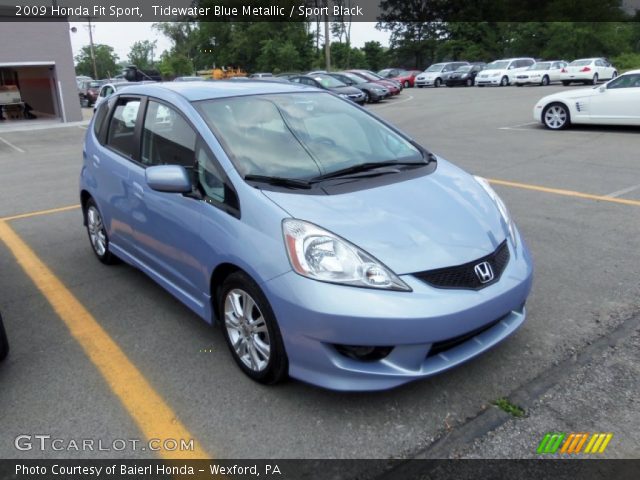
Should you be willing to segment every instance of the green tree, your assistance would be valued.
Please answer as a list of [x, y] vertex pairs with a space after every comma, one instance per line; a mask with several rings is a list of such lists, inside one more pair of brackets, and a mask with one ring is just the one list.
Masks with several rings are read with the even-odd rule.
[[368, 68], [372, 70], [377, 71], [387, 66], [387, 56], [385, 50], [381, 44], [377, 41], [369, 41], [364, 44], [362, 51]]
[[157, 41], [143, 40], [145, 41], [136, 41], [132, 46], [128, 55], [128, 59], [129, 63], [134, 65], [143, 70], [153, 67], [154, 61], [153, 57], [155, 49], [156, 49]]
[[[114, 76], [120, 73], [117, 63], [119, 58], [112, 47], [104, 44], [94, 44], [94, 50], [95, 60], [98, 79], [109, 78]], [[93, 63], [92, 59], [90, 46], [87, 45], [82, 48], [79, 54], [75, 57], [76, 65], [76, 71], [77, 75], [85, 75], [93, 77], [94, 73]]]
[[172, 78], [180, 76], [190, 75], [194, 73], [194, 69], [192, 61], [184, 54], [167, 52], [166, 51], [162, 54], [158, 68], [162, 76], [166, 78]]

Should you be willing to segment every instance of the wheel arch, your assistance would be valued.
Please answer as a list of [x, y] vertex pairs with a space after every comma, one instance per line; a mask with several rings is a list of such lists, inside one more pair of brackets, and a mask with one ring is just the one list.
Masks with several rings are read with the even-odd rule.
[[83, 219], [83, 225], [87, 226], [86, 225], [87, 220], [86, 215], [86, 206], [88, 202], [92, 197], [90, 193], [87, 190], [83, 189], [80, 193], [80, 202], [82, 211]]
[[251, 275], [236, 264], [225, 262], [216, 266], [211, 275], [210, 282], [211, 305], [213, 316], [212, 323], [220, 319], [220, 315], [218, 301], [220, 290], [225, 279], [230, 275], [236, 272], [240, 271], [251, 277]]

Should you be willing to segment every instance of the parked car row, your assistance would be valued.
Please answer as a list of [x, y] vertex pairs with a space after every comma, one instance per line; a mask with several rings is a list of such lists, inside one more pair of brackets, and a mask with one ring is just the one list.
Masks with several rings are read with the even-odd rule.
[[[529, 57], [521, 57], [496, 60], [488, 64], [480, 62], [468, 62], [464, 61], [436, 63], [417, 75], [414, 81], [415, 86], [419, 88], [432, 86], [436, 88], [445, 85], [449, 87], [458, 86], [509, 86], [538, 85], [545, 86], [555, 82], [561, 83], [566, 86], [572, 83], [596, 84], [601, 81], [609, 80], [616, 77], [618, 73], [614, 66], [605, 58], [591, 58], [574, 60], [570, 63], [563, 60], [549, 60], [539, 61]], [[378, 73], [389, 75], [398, 74], [394, 69], [385, 69]]]

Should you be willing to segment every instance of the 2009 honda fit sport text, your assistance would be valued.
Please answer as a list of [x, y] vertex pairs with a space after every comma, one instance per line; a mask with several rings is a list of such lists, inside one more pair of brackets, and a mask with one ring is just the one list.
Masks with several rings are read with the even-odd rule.
[[525, 302], [533, 281], [531, 257], [506, 208], [485, 179], [471, 176], [431, 153], [388, 124], [350, 102], [315, 88], [277, 83], [220, 81], [138, 85], [123, 89], [100, 106], [86, 135], [80, 193], [89, 238], [96, 256], [107, 265], [118, 258], [142, 270], [209, 323], [219, 320], [231, 353], [241, 369], [254, 380], [271, 384], [290, 376], [323, 387], [340, 390], [382, 390], [446, 370], [489, 349], [515, 331], [525, 319]]

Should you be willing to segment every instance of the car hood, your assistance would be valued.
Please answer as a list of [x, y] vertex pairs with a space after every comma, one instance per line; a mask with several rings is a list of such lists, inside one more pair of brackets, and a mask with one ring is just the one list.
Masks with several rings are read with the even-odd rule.
[[341, 87], [330, 87], [332, 88], [328, 89], [337, 94], [353, 95], [357, 95], [362, 93], [362, 91], [357, 88], [350, 86], [343, 86]]
[[592, 96], [598, 93], [598, 88], [583, 88], [566, 91], [564, 91], [544, 97], [537, 104], [548, 103], [549, 101], [560, 100], [564, 101], [569, 100], [573, 100], [586, 97]]
[[526, 71], [521, 71], [520, 74], [529, 75], [538, 75], [549, 74], [550, 71], [548, 70], [524, 70]]
[[274, 191], [262, 192], [292, 217], [311, 222], [340, 236], [371, 254], [399, 275], [467, 263], [493, 252], [506, 237], [506, 227], [493, 201], [473, 177], [440, 158], [436, 171], [431, 174], [405, 181], [344, 194], [328, 195], [313, 195]]

